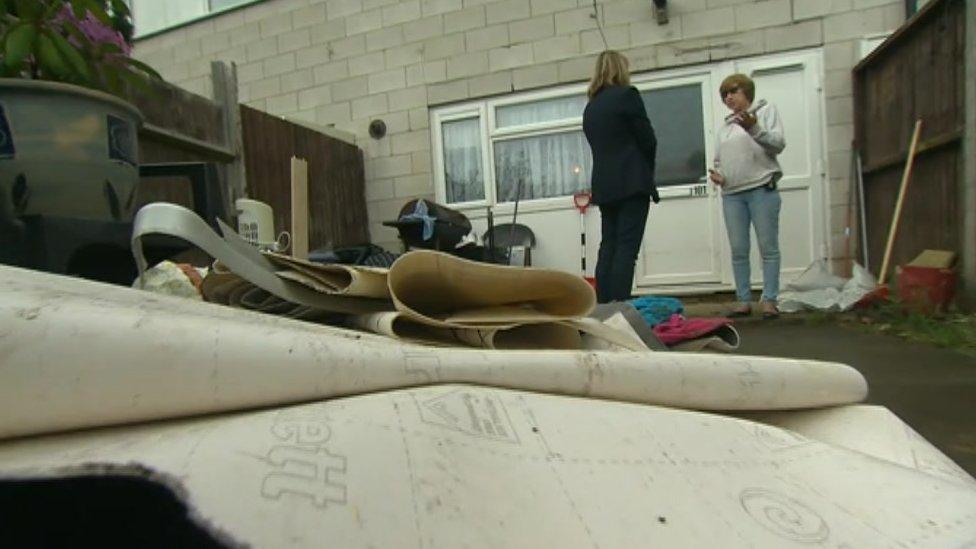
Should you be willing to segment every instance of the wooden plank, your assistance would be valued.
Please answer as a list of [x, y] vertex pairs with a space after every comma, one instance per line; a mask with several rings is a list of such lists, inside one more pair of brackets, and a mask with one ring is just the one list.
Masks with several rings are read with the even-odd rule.
[[909, 149], [908, 156], [899, 189], [898, 197], [895, 204], [895, 208], [889, 232], [879, 277], [879, 285], [885, 285], [892, 248], [899, 224], [905, 196], [908, 186], [910, 180], [915, 153], [922, 127], [922, 119], [916, 121]]
[[291, 240], [292, 256], [299, 259], [307, 259], [309, 250], [309, 218], [308, 195], [308, 164], [305, 160], [292, 156], [291, 161]]
[[236, 64], [232, 63], [229, 65], [220, 61], [212, 61], [211, 66], [211, 73], [215, 100], [220, 106], [222, 114], [223, 143], [236, 156], [226, 165], [226, 187], [228, 199], [232, 204], [234, 199], [246, 196], [246, 176], [240, 110], [238, 102], [238, 93]]
[[235, 158], [235, 154], [230, 150], [225, 147], [205, 141], [165, 128], [154, 125], [146, 122], [140, 129], [140, 135], [152, 137], [161, 142], [169, 144], [175, 147], [208, 155], [223, 161], [231, 160]]

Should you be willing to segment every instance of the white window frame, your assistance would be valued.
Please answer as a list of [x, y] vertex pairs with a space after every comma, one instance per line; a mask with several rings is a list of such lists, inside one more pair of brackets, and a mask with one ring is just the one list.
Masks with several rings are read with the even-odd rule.
[[[211, 8], [211, 0], [203, 0], [206, 5], [206, 13], [179, 21], [175, 21], [161, 27], [148, 32], [140, 32], [139, 28], [137, 10], [132, 7], [132, 0], [124, 0], [129, 7], [132, 17], [132, 21], [134, 28], [133, 40], [137, 40], [163, 34], [181, 27], [218, 16], [222, 14], [243, 8], [266, 1], [267, 0], [242, 0], [240, 3], [215, 10]], [[154, 0], [160, 2], [164, 2], [168, 0]]]
[[488, 154], [488, 144], [484, 142], [487, 131], [486, 106], [482, 104], [474, 104], [468, 103], [431, 112], [431, 132], [432, 140], [439, 145], [432, 149], [434, 154], [433, 163], [435, 171], [435, 201], [442, 204], [447, 204], [443, 145], [441, 123], [476, 118], [479, 122], [482, 144], [481, 148], [483, 185], [485, 186], [485, 199], [450, 204], [452, 208], [462, 210], [485, 207], [494, 203], [494, 186], [486, 185], [489, 180], [494, 181], [494, 174], [487, 171], [486, 166], [490, 166]]
[[[582, 131], [582, 112], [580, 116], [508, 128], [497, 128], [496, 108], [586, 93], [588, 83], [576, 83], [497, 97], [432, 108], [430, 112], [430, 120], [436, 201], [462, 211], [489, 208], [498, 213], [512, 212], [514, 203], [497, 201], [497, 186], [494, 162], [494, 142], [518, 138]], [[485, 200], [448, 204], [446, 200], [441, 123], [476, 116], [480, 116], [482, 135], [482, 155], [485, 191]], [[703, 179], [691, 184], [662, 188], [662, 195], [687, 195], [690, 186], [703, 184], [708, 162], [712, 158], [714, 145], [714, 129], [711, 125], [714, 103], [709, 99], [712, 71], [709, 67], [685, 67], [633, 75], [631, 84], [641, 91], [667, 88], [691, 84], [701, 84], [702, 91], [703, 126], [706, 164], [703, 168]], [[519, 202], [519, 212], [538, 212], [574, 208], [572, 195], [551, 198], [525, 199]]]

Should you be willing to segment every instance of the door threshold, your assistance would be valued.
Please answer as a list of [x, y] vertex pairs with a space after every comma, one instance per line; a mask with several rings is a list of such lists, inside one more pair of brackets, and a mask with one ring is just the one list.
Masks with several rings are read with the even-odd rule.
[[638, 286], [633, 291], [633, 295], [695, 295], [734, 291], [734, 287], [730, 284], [716, 283], [684, 283], [686, 284], [645, 286]]

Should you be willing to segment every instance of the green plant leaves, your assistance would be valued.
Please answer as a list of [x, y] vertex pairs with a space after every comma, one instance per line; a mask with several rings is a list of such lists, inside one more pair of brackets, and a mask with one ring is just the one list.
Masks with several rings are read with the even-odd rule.
[[130, 13], [129, 9], [126, 3], [122, 0], [111, 0], [110, 4], [113, 14], [118, 15], [124, 17], [128, 17]]
[[6, 67], [12, 69], [19, 68], [23, 63], [28, 54], [30, 54], [37, 36], [37, 30], [32, 24], [26, 23], [21, 23], [15, 27], [8, 33], [4, 42], [4, 63]]
[[60, 55], [63, 57], [70, 67], [73, 73], [79, 76], [84, 81], [89, 81], [91, 77], [88, 64], [79, 52], [59, 33], [49, 31], [44, 34], [49, 37]]
[[110, 25], [110, 18], [104, 8], [104, 4], [98, 0], [69, 0], [75, 15], [80, 19], [84, 18], [86, 10], [92, 14], [97, 19], [106, 25]]
[[15, 6], [17, 10], [18, 15], [22, 21], [36, 21], [43, 13], [47, 3], [39, 0], [13, 0]]
[[54, 75], [62, 79], [66, 79], [71, 76], [71, 72], [70, 68], [59, 52], [50, 37], [46, 34], [42, 33], [37, 38], [37, 59], [40, 66], [43, 71]]
[[[125, 40], [131, 35], [130, 12], [124, 0], [0, 0], [0, 77], [14, 77], [37, 78], [73, 83], [122, 95], [129, 89], [151, 88], [150, 82], [162, 77], [149, 66], [128, 56], [123, 48], [113, 42], [114, 38], [90, 38], [85, 25], [99, 26], [91, 20], [96, 19], [107, 28], [103, 34], [115, 31], [122, 32]], [[60, 13], [67, 5], [75, 16], [65, 19], [60, 18]]]
[[126, 62], [132, 66], [140, 70], [148, 75], [153, 78], [157, 79], [162, 80], [162, 76], [158, 72], [148, 65], [136, 59], [132, 58], [126, 58]]

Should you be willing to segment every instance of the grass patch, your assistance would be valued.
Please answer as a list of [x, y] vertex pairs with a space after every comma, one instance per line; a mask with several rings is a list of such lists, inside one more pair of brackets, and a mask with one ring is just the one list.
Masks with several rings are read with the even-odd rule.
[[875, 332], [890, 334], [910, 341], [958, 350], [976, 357], [976, 314], [949, 313], [937, 315], [925, 315], [906, 308], [895, 302], [877, 304], [871, 308], [843, 314], [841, 319], [844, 324], [851, 324]]

